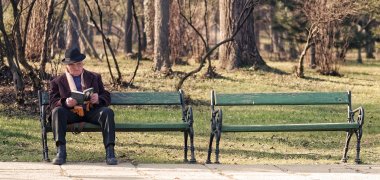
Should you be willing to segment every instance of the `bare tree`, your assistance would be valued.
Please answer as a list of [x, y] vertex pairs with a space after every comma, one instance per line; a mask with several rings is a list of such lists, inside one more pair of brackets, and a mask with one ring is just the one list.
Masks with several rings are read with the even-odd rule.
[[[253, 69], [267, 67], [258, 50], [256, 46], [256, 42], [254, 34], [254, 20], [252, 15], [247, 16], [247, 20], [241, 28], [241, 29], [234, 39], [232, 41], [225, 44], [220, 47], [219, 52], [220, 67], [224, 69], [233, 70], [233, 69], [245, 66], [251, 66], [255, 68]], [[236, 30], [234, 25], [240, 23], [239, 20], [241, 20], [240, 16], [240, 12], [245, 8], [247, 3], [251, 2], [247, 0], [219, 0], [220, 14], [220, 35], [221, 39], [225, 39], [231, 36]]]
[[[87, 1], [88, 0], [84, 0], [86, 6], [90, 14], [90, 19], [93, 23], [98, 32], [101, 34], [104, 51], [104, 52], [106, 56], [107, 63], [111, 78], [114, 85], [121, 85], [123, 81], [122, 82], [122, 77], [120, 69], [113, 50], [110, 43], [111, 42], [109, 38], [107, 37], [106, 36], [103, 30], [103, 26], [102, 11], [99, 5], [99, 4], [98, 0], [95, 0], [96, 6], [97, 4], [97, 9], [99, 14], [100, 26], [97, 23], [94, 18], [94, 16], [89, 4]], [[113, 75], [111, 67], [108, 56], [107, 47], [111, 54], [114, 61], [114, 62], [118, 77], [115, 79]]]
[[168, 0], [155, 0], [155, 16], [154, 49], [154, 63], [153, 67], [154, 71], [159, 71], [166, 74], [171, 72], [171, 65], [172, 65], [169, 59], [169, 7], [170, 1]]
[[[52, 37], [51, 44], [51, 55], [52, 59], [54, 57], [56, 52], [55, 49], [56, 46], [61, 49], [63, 49], [65, 48], [64, 33], [64, 28], [62, 28], [62, 24], [64, 15], [67, 7], [68, 5], [68, 0], [64, 0], [63, 4], [60, 10], [59, 14], [57, 18], [53, 20], [52, 30], [51, 37]], [[62, 38], [57, 38], [60, 37]]]
[[131, 78], [128, 83], [128, 86], [133, 86], [133, 82], [140, 64], [140, 62], [142, 58], [142, 52], [141, 54], [142, 48], [142, 38], [139, 23], [137, 16], [135, 5], [133, 0], [132, 2], [132, 5], [133, 15], [135, 22], [137, 31], [138, 39], [138, 46], [137, 63], [134, 72]]
[[21, 31], [20, 18], [21, 14], [19, 8], [18, 10], [18, 6], [19, 0], [14, 0], [16, 1], [10, 1], [12, 6], [13, 12], [13, 17], [15, 21], [13, 25], [13, 30], [12, 32], [14, 44], [14, 48], [16, 56], [16, 60], [22, 65], [33, 84], [33, 90], [37, 90], [41, 88], [41, 81], [36, 72], [31, 65], [27, 62], [25, 54], [25, 48], [23, 47], [22, 36], [23, 38]]
[[281, 32], [277, 30], [277, 25], [275, 21], [276, 11], [276, 1], [273, 2], [269, 4], [269, 16], [270, 20], [269, 27], [271, 39], [272, 49], [272, 53], [276, 55], [278, 60], [284, 60], [285, 56], [284, 40], [283, 39], [281, 36]]
[[[235, 38], [239, 32], [239, 30], [243, 27], [247, 20], [252, 14], [252, 12], [257, 5], [258, 4], [258, 0], [248, 0], [250, 1], [246, 1], [246, 2], [241, 10], [235, 25], [232, 30], [234, 30], [230, 36], [211, 47], [200, 60], [200, 64], [198, 68], [188, 73], [183, 77], [180, 80], [176, 86], [177, 90], [181, 89], [182, 86], [185, 80], [192, 75], [200, 71], [204, 65], [205, 62], [208, 57], [220, 46], [226, 43], [227, 43], [231, 42], [235, 40]], [[180, 15], [183, 16], [188, 23], [197, 34], [202, 40], [203, 43], [207, 45], [207, 44], [201, 33], [196, 29], [184, 15]]]
[[133, 30], [132, 13], [132, 1], [134, 0], [126, 0], [127, 3], [125, 4], [126, 8], [125, 17], [124, 27], [125, 25], [124, 34], [124, 53], [129, 54], [127, 53], [132, 53], [132, 38]]
[[[73, 16], [75, 19], [77, 23], [78, 28], [74, 30], [78, 33], [81, 40], [81, 44], [83, 45], [83, 49], [87, 50], [89, 49], [91, 55], [101, 61], [101, 60], [92, 42], [91, 41], [90, 37], [89, 37], [87, 32], [87, 28], [86, 23], [87, 25], [88, 18], [82, 18], [80, 13], [80, 9], [78, 8], [72, 8], [74, 6], [71, 6], [72, 10], [69, 12], [73, 13], [70, 15]], [[85, 21], [81, 20], [84, 19]]]
[[79, 12], [79, 1], [75, 0], [69, 0], [69, 6], [66, 10], [67, 13], [69, 17], [69, 21], [67, 21], [67, 28], [66, 45], [66, 49], [70, 49], [75, 47], [79, 48], [79, 36], [76, 30], [79, 29], [78, 24], [79, 23], [73, 12]]
[[40, 61], [40, 67], [39, 71], [40, 73], [40, 77], [44, 77], [46, 64], [48, 60], [48, 46], [50, 34], [51, 28], [51, 23], [54, 11], [54, 0], [50, 0], [49, 2], [46, 22], [45, 24], [43, 40], [43, 46]]
[[308, 0], [299, 2], [302, 6], [301, 10], [307, 18], [309, 24], [307, 29], [308, 31], [307, 41], [304, 46], [303, 51], [299, 58], [299, 64], [297, 68], [296, 75], [301, 78], [304, 77], [304, 70], [303, 60], [306, 53], [310, 46], [315, 42], [316, 58], [316, 63], [319, 67], [318, 71], [322, 74], [329, 75], [339, 75], [338, 70], [338, 62], [337, 58], [334, 54], [334, 40], [335, 32], [339, 31], [339, 28], [344, 18], [357, 14], [358, 9], [357, 5], [354, 0], [345, 0], [341, 1], [335, 0]]
[[0, 38], [0, 42], [1, 46], [3, 44], [2, 39], [5, 41], [4, 42], [5, 47], [4, 45], [0, 50], [4, 49], [10, 69], [12, 74], [14, 87], [16, 96], [16, 102], [20, 104], [24, 103], [24, 89], [25, 87], [24, 80], [22, 77], [22, 73], [19, 68], [16, 64], [15, 62], [14, 55], [13, 46], [6, 32], [3, 20], [4, 16], [3, 15], [3, 9], [2, 0], [0, 0], [0, 31], [2, 35], [3, 39]]
[[180, 61], [181, 57], [185, 54], [183, 53], [184, 47], [183, 39], [182, 37], [185, 32], [184, 21], [183, 23], [182, 19], [179, 14], [180, 9], [179, 8], [177, 1], [173, 0], [170, 3], [170, 20], [169, 24], [173, 24], [173, 26], [170, 26], [169, 30], [169, 34], [170, 56], [171, 63], [175, 64], [175, 63]]
[[[23, 46], [25, 50], [25, 55], [28, 59], [30, 61], [40, 61], [42, 50], [43, 38], [41, 38], [41, 35], [44, 34], [46, 12], [47, 6], [48, 6], [47, 1], [39, 1], [33, 0], [30, 4], [28, 11], [25, 18], [21, 18], [20, 20], [24, 20], [25, 19], [24, 23], [23, 36]], [[27, 2], [26, 0], [24, 3]]]
[[148, 56], [153, 53], [154, 41], [154, 20], [155, 14], [154, 9], [156, 8], [152, 8], [154, 5], [154, 0], [144, 0], [144, 31], [146, 38], [146, 48], [145, 52], [146, 52]]
[[[200, 49], [205, 53], [207, 53], [210, 49], [210, 37], [208, 19], [209, 21], [209, 16], [208, 1], [206, 0], [203, 1], [203, 11], [204, 11], [203, 15], [201, 19], [203, 20], [202, 24], [200, 23], [193, 22], [194, 15], [196, 11], [192, 9], [202, 9], [200, 8], [195, 8], [200, 6], [199, 4], [194, 4], [194, 8], [192, 8], [191, 3], [191, 1], [188, 2], [184, 1], [183, 4], [187, 4], [188, 13], [185, 13], [180, 2], [177, 0], [177, 3], [179, 7], [179, 13], [188, 25], [192, 28], [195, 33], [199, 38], [198, 39], [201, 43], [200, 48], [197, 45], [196, 49]], [[206, 72], [203, 76], [211, 78], [218, 76], [218, 74], [214, 71], [214, 67], [212, 65], [210, 56], [208, 56], [207, 59], [208, 63], [208, 67]], [[200, 59], [203, 52], [196, 51], [195, 56], [199, 59], [198, 62], [200, 62], [203, 67], [203, 63]], [[201, 32], [200, 28], [204, 29], [203, 33]]]
[[304, 78], [304, 58], [307, 52], [307, 50], [315, 43], [311, 42], [311, 41], [315, 35], [318, 29], [319, 28], [315, 25], [311, 25], [310, 29], [308, 31], [307, 41], [306, 42], [303, 50], [299, 58], [299, 62], [298, 67], [296, 73], [297, 77]]

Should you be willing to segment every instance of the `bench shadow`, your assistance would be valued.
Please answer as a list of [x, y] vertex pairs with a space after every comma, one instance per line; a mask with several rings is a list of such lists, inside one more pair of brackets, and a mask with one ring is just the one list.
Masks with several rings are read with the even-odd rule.
[[289, 75], [291, 74], [287, 72], [273, 67], [268, 66], [266, 67], [265, 67], [261, 69], [260, 70], [264, 72], [275, 74], [280, 75]]
[[[240, 149], [224, 149], [222, 146], [220, 150], [221, 153], [229, 156], [233, 156], [237, 154], [248, 157], [254, 157], [258, 159], [302, 159], [317, 160], [328, 159], [326, 160], [333, 159], [339, 160], [341, 159], [341, 155], [340, 154], [334, 155], [324, 155], [312, 153], [288, 153], [270, 152], [266, 151], [266, 152], [254, 150]], [[183, 150], [183, 146], [177, 145], [168, 145], [156, 144], [136, 143], [130, 144], [124, 143], [120, 143], [119, 146], [129, 146], [141, 148], [160, 148], [164, 149]], [[208, 150], [207, 148], [199, 147], [195, 148], [195, 153], [202, 152], [206, 153]], [[213, 150], [212, 155], [214, 157], [215, 148], [213, 146]], [[190, 155], [190, 149], [189, 147], [188, 155]]]
[[5, 129], [1, 129], [0, 134], [0, 136], [6, 138], [11, 137], [24, 138], [29, 140], [34, 139], [40, 139], [40, 137], [35, 137], [27, 134], [27, 132], [20, 132], [10, 131]]
[[[246, 150], [238, 149], [240, 150], [224, 149], [222, 148], [220, 151], [221, 154], [228, 154], [229, 156], [233, 156], [237, 154], [240, 154], [247, 157], [254, 157], [258, 159], [302, 159], [317, 160], [328, 159], [326, 160], [334, 159], [339, 160], [341, 159], [341, 155], [325, 155], [310, 153], [304, 154], [306, 153], [300, 153], [302, 154], [296, 153], [285, 153], [271, 152], [265, 151], [267, 152], [251, 150]], [[215, 149], [212, 150], [215, 151]]]

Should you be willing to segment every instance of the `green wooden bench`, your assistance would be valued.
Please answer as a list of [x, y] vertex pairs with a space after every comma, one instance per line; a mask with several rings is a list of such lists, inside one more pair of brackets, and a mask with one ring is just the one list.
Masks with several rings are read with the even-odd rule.
[[[211, 93], [211, 109], [212, 113], [211, 124], [211, 132], [209, 141], [208, 154], [206, 163], [211, 163], [210, 157], [211, 157], [213, 139], [215, 138], [215, 163], [219, 163], [219, 145], [222, 132], [289, 132], [312, 131], [346, 131], [347, 133], [342, 162], [347, 162], [347, 156], [348, 146], [353, 133], [357, 136], [356, 157], [355, 162], [360, 164], [360, 143], [362, 135], [362, 128], [364, 121], [364, 110], [362, 106], [352, 111], [351, 104], [351, 92], [312, 92], [290, 93], [261, 93], [239, 94], [217, 94], [214, 90]], [[347, 122], [337, 123], [314, 123], [292, 124], [280, 124], [260, 125], [256, 124], [250, 125], [243, 125], [223, 124], [223, 122], [232, 122], [223, 119], [222, 109], [219, 107], [216, 111], [215, 106], [258, 106], [260, 105], [348, 105]], [[358, 113], [356, 122], [354, 117], [356, 112]], [[284, 117], [285, 121], [288, 117]]]
[[[135, 132], [158, 131], [180, 131], [184, 133], [184, 161], [188, 162], [187, 154], [188, 152], [188, 138], [190, 138], [190, 146], [191, 156], [189, 162], [193, 163], [196, 162], [194, 151], [194, 145], [193, 114], [191, 106], [186, 106], [184, 102], [184, 95], [182, 89], [177, 92], [130, 92], [126, 93], [116, 92], [111, 92], [111, 105], [115, 106], [118, 105], [127, 105], [146, 106], [151, 105], [160, 106], [165, 105], [163, 106], [173, 105], [181, 107], [181, 113], [182, 119], [175, 123], [147, 123], [142, 121], [141, 123], [118, 123], [115, 118], [115, 128], [116, 132]], [[51, 124], [48, 122], [47, 117], [49, 102], [49, 96], [48, 92], [38, 91], [39, 98], [41, 131], [42, 135], [43, 161], [50, 161], [48, 155], [47, 136], [47, 132], [52, 132]], [[81, 132], [101, 132], [100, 126], [88, 123], [86, 123]], [[77, 129], [68, 128], [66, 132], [75, 132]], [[74, 124], [74, 127], [79, 127], [79, 124]], [[159, 122], [165, 122], [164, 120]]]

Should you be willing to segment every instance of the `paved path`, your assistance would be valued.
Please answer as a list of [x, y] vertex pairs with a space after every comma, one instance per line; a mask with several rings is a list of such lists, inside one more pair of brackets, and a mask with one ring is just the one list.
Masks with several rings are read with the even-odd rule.
[[195, 164], [145, 164], [133, 165], [129, 163], [121, 163], [116, 166], [108, 166], [103, 163], [78, 163], [70, 162], [61, 166], [52, 165], [48, 163], [22, 162], [0, 162], [0, 179], [55, 179], [120, 179], [210, 179], [216, 179], [220, 180], [227, 179], [296, 179], [308, 179], [312, 180], [319, 179], [339, 179], [346, 180], [353, 179], [357, 180], [368, 179], [380, 180], [380, 165], [285, 165], [219, 165], [213, 164], [209, 165]]

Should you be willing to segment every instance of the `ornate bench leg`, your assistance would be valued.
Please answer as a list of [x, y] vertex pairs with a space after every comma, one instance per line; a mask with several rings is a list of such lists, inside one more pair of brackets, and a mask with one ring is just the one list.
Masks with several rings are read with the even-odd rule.
[[215, 156], [215, 163], [217, 164], [221, 163], [219, 161], [219, 152], [220, 152], [219, 148], [219, 144], [221, 136], [221, 131], [217, 131], [216, 136], [216, 141]]
[[191, 156], [190, 163], [196, 163], [195, 155], [194, 150], [195, 152], [194, 143], [194, 131], [192, 125], [190, 128], [190, 146]]
[[190, 107], [189, 107], [186, 113], [186, 122], [188, 122], [189, 128], [189, 130], [185, 132], [186, 134], [186, 152], [185, 157], [187, 162], [187, 135], [191, 136], [190, 137], [190, 150], [191, 152], [190, 163], [194, 163], [196, 162], [195, 155], [194, 150], [195, 152], [194, 143], [194, 135], [193, 122], [194, 124], [192, 108]]
[[212, 146], [213, 140], [215, 135], [213, 129], [212, 132], [210, 134], [209, 145], [208, 149], [208, 153], [207, 157], [206, 164], [211, 164], [211, 160]]
[[360, 147], [362, 135], [362, 128], [360, 128], [355, 132], [357, 139], [357, 146], [356, 148], [357, 152], [355, 161], [358, 165], [359, 164], [361, 163], [360, 154]]
[[362, 129], [364, 122], [364, 109], [363, 107], [359, 107], [359, 112], [357, 122], [359, 125], [359, 129], [355, 131], [355, 132], [357, 139], [357, 148], [356, 146], [357, 152], [355, 162], [358, 164], [362, 163], [360, 157], [360, 148], [361, 140], [363, 132], [363, 129]]
[[188, 162], [187, 156], [188, 148], [188, 131], [184, 131], [184, 162]]
[[219, 164], [220, 163], [219, 160], [219, 146], [222, 130], [222, 111], [223, 110], [219, 109], [217, 114], [216, 121], [216, 141], [215, 158], [215, 163]]
[[43, 153], [43, 160], [46, 162], [50, 162], [50, 160], [48, 154], [47, 138], [47, 133], [45, 128], [43, 128], [42, 133], [42, 137]]
[[346, 136], [346, 140], [344, 150], [343, 156], [341, 161], [344, 163], [348, 162], [347, 161], [347, 155], [349, 143], [351, 138], [353, 134], [353, 133], [352, 131], [348, 131]]

